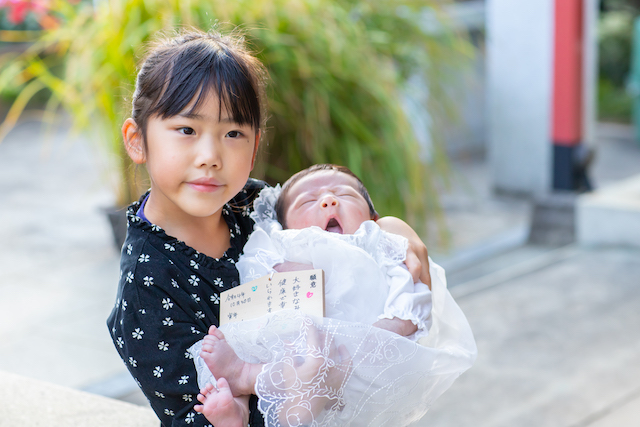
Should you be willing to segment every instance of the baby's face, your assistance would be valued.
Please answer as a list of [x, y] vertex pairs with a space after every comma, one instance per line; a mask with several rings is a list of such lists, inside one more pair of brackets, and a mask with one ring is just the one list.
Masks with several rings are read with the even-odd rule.
[[287, 227], [291, 229], [300, 229], [312, 226], [317, 226], [325, 230], [342, 234], [353, 234], [364, 221], [371, 219], [369, 207], [365, 199], [357, 189], [359, 184], [355, 178], [344, 173], [330, 170], [322, 170], [303, 177], [290, 188], [288, 195], [288, 206], [285, 213]]

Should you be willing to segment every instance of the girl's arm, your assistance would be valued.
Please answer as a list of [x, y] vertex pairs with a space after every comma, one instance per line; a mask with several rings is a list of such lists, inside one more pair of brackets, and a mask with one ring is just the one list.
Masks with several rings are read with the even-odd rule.
[[431, 288], [431, 278], [429, 272], [429, 267], [428, 252], [426, 246], [415, 231], [405, 222], [400, 219], [395, 217], [387, 216], [378, 219], [376, 222], [382, 230], [391, 233], [400, 235], [408, 239], [409, 245], [406, 258], [405, 263], [413, 278], [414, 282], [420, 281]]
[[204, 337], [210, 324], [217, 321], [212, 311], [214, 291], [204, 280], [195, 281], [196, 276], [187, 270], [180, 271], [160, 252], [149, 245], [138, 248], [134, 241], [134, 251], [123, 259], [119, 301], [108, 321], [112, 338], [123, 361], [149, 401], [153, 410], [164, 425], [175, 427], [203, 426], [208, 424], [203, 415], [196, 412], [193, 407], [197, 402], [196, 397], [200, 389], [197, 383], [197, 373], [192, 357], [186, 350], [196, 341]]
[[[198, 393], [197, 376], [193, 362], [185, 356], [186, 349], [193, 343], [189, 341], [203, 336], [202, 332], [195, 329], [195, 322], [175, 304], [175, 300], [168, 295], [162, 294], [157, 287], [153, 286], [148, 294], [138, 300], [134, 294], [128, 294], [126, 311], [121, 312], [117, 322], [113, 324], [112, 337], [121, 357], [125, 362], [131, 374], [138, 383], [163, 425], [187, 426], [203, 416], [194, 412], [193, 407]], [[162, 301], [170, 308], [169, 310], [162, 309]], [[142, 300], [142, 305], [136, 304]]]

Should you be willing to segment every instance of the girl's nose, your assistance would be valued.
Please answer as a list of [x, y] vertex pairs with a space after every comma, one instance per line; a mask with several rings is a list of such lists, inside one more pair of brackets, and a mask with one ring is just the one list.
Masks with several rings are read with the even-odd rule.
[[202, 140], [201, 139], [198, 149], [198, 154], [196, 160], [197, 165], [200, 167], [220, 167], [220, 155], [219, 148], [216, 142], [213, 138], [207, 138]]
[[336, 207], [334, 206], [338, 206], [338, 201], [336, 197], [332, 195], [325, 195], [321, 201], [321, 207], [323, 208], [327, 208], [331, 206]]

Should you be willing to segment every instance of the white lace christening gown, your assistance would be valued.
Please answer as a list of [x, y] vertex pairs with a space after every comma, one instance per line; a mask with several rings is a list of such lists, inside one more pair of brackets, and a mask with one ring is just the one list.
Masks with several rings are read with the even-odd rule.
[[[384, 232], [372, 221], [366, 221], [353, 236], [330, 233], [315, 227], [299, 230], [272, 230], [268, 232], [256, 226], [237, 265], [242, 284], [270, 273], [274, 265], [286, 261], [308, 264], [325, 271], [325, 318], [314, 318], [292, 310], [284, 310], [252, 320], [227, 324], [220, 328], [237, 355], [246, 362], [265, 364], [256, 381], [255, 393], [259, 398], [259, 408], [265, 416], [265, 426], [406, 426], [422, 417], [437, 397], [443, 393], [457, 377], [473, 364], [477, 353], [475, 342], [467, 320], [447, 290], [444, 270], [430, 260], [432, 290], [422, 283], [415, 283], [403, 264], [407, 247], [407, 239]], [[372, 326], [378, 319], [395, 317], [413, 321], [419, 328], [413, 336], [405, 337]], [[192, 349], [201, 385], [215, 380], [199, 355], [200, 341]]]

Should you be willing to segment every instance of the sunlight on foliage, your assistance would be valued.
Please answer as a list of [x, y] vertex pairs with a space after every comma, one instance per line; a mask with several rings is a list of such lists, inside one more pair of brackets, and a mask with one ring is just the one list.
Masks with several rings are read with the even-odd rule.
[[[272, 183], [283, 181], [292, 173], [313, 163], [328, 162], [346, 165], [361, 177], [370, 191], [380, 214], [404, 217], [418, 231], [425, 231], [426, 218], [442, 222], [435, 185], [447, 177], [448, 165], [441, 141], [439, 123], [450, 122], [455, 110], [451, 95], [452, 76], [467, 63], [473, 51], [465, 38], [451, 30], [428, 35], [420, 26], [422, 12], [434, 14], [449, 28], [441, 11], [442, 0], [403, 1], [381, 0], [246, 0], [224, 1], [182, 0], [105, 0], [75, 5], [63, 1], [52, 2], [62, 25], [43, 31], [34, 44], [23, 54], [2, 58], [0, 73], [0, 92], [18, 87], [20, 91], [0, 130], [5, 133], [15, 124], [30, 98], [45, 87], [51, 94], [47, 107], [50, 113], [61, 107], [72, 116], [75, 129], [102, 143], [120, 174], [115, 187], [119, 204], [124, 205], [136, 198], [144, 186], [124, 151], [120, 133], [121, 122], [127, 117], [136, 71], [136, 61], [144, 54], [143, 46], [159, 31], [194, 26], [205, 30], [217, 25], [221, 31], [231, 31], [238, 25], [253, 50], [266, 66], [269, 72], [268, 95], [269, 120], [254, 176]], [[424, 79], [428, 93], [426, 109], [431, 126], [417, 131], [430, 133], [431, 147], [421, 148], [403, 107], [406, 96], [404, 85], [409, 77]]]

